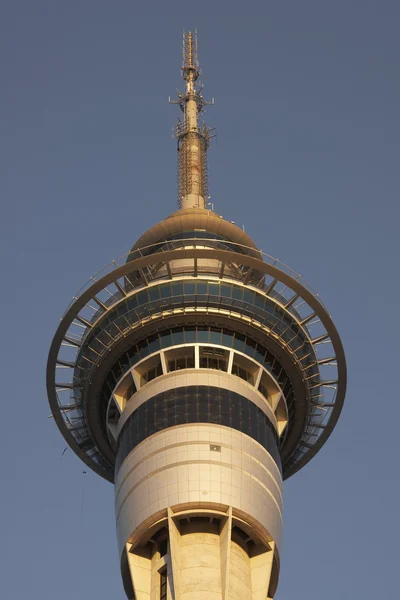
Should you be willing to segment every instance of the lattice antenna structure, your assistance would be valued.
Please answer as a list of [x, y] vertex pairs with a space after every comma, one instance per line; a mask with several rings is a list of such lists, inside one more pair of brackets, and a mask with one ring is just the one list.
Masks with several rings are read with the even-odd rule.
[[181, 72], [183, 80], [186, 82], [185, 93], [178, 92], [178, 99], [170, 103], [179, 104], [184, 114], [184, 121], [178, 123], [175, 129], [175, 135], [177, 139], [178, 159], [178, 202], [181, 209], [194, 207], [206, 209], [208, 194], [207, 161], [207, 151], [214, 132], [204, 124], [199, 125], [199, 115], [206, 104], [214, 104], [214, 100], [206, 103], [201, 94], [202, 86], [197, 83], [200, 75], [198, 52], [197, 31], [183, 33], [182, 62]]
[[198, 45], [197, 30], [195, 30], [194, 33], [190, 32], [186, 33], [184, 30], [183, 34], [182, 55], [182, 75], [184, 79], [188, 79], [189, 71], [192, 70], [197, 73], [196, 80], [200, 74], [199, 66], [198, 53]]

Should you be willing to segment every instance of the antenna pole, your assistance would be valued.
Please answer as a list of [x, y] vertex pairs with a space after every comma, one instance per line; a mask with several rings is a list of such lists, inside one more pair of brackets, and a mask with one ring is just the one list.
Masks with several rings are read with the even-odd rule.
[[199, 126], [199, 115], [202, 111], [205, 104], [213, 104], [204, 101], [201, 95], [201, 87], [197, 83], [200, 75], [197, 46], [197, 31], [183, 33], [183, 45], [182, 52], [183, 58], [181, 70], [182, 77], [185, 82], [185, 94], [178, 93], [178, 100], [173, 102], [179, 104], [184, 114], [184, 120], [176, 126], [176, 135], [178, 142], [178, 157], [179, 179], [178, 199], [180, 208], [206, 208], [208, 194], [207, 161], [207, 152], [210, 142], [210, 131], [205, 125]]

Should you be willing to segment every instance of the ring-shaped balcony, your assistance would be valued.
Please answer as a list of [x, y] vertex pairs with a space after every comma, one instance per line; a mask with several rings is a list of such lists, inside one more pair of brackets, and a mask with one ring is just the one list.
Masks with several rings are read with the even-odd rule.
[[[299, 315], [296, 319], [298, 326], [304, 330], [306, 325], [315, 355], [315, 363], [321, 374], [322, 380], [310, 387], [310, 414], [301, 439], [285, 476], [290, 476], [312, 458], [329, 436], [339, 416], [344, 399], [346, 383], [346, 369], [344, 353], [339, 336], [330, 317], [316, 294], [285, 266], [278, 268], [278, 261], [263, 253], [264, 261], [254, 257], [225, 250], [196, 247], [196, 240], [191, 239], [189, 248], [182, 239], [182, 249], [167, 250], [144, 257], [142, 250], [137, 251], [138, 258], [119, 267], [116, 262], [106, 268], [106, 274], [99, 280], [91, 279], [92, 285], [82, 290], [65, 314], [53, 340], [49, 356], [47, 376], [47, 386], [50, 405], [57, 424], [72, 448], [90, 467], [106, 478], [112, 480], [112, 471], [91, 440], [81, 403], [82, 397], [82, 382], [73, 378], [76, 360], [84, 338], [92, 327], [92, 321], [97, 320], [100, 313], [104, 313], [125, 295], [124, 278], [134, 270], [143, 273], [143, 287], [147, 286], [151, 278], [151, 267], [156, 262], [163, 262], [167, 269], [171, 262], [182, 258], [193, 261], [193, 269], [196, 273], [196, 260], [206, 258], [220, 261], [222, 276], [226, 264], [233, 263], [242, 265], [244, 284], [252, 271], [265, 274], [259, 284], [260, 291], [268, 298], [280, 298], [279, 303], [286, 310]], [[70, 375], [65, 382], [59, 382], [58, 375], [63, 368]], [[317, 414], [323, 420], [315, 425], [311, 418]], [[328, 371], [333, 368], [336, 372], [335, 376], [324, 375], [323, 371]], [[289, 349], [288, 340], [282, 339], [282, 347]], [[304, 370], [304, 380], [308, 377], [307, 369], [313, 368], [309, 364]], [[199, 245], [205, 244], [202, 239]]]
[[168, 347], [158, 352], [153, 353], [139, 361], [122, 376], [113, 390], [108, 402], [106, 419], [110, 442], [113, 446], [117, 440], [119, 419], [129, 402], [134, 399], [136, 393], [157, 378], [179, 371], [209, 369], [218, 370], [242, 379], [257, 390], [263, 397], [264, 403], [268, 408], [267, 413], [275, 426], [277, 433], [281, 437], [286, 427], [288, 419], [287, 403], [283, 391], [278, 382], [268, 370], [244, 354], [223, 346], [214, 344], [202, 345], [198, 344], [188, 345], [181, 345]]

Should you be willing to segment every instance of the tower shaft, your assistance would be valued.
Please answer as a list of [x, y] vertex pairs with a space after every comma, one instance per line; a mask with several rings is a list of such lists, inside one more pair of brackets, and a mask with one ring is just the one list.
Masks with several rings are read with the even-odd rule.
[[[282, 481], [275, 416], [261, 396], [238, 376], [201, 367], [169, 372], [149, 383], [128, 400], [118, 425], [118, 449], [115, 486], [117, 533], [120, 554], [123, 558], [122, 570], [128, 597], [138, 600], [265, 600], [274, 596], [279, 574], [279, 551], [282, 523]], [[185, 345], [166, 351], [164, 361], [168, 369], [180, 361], [192, 364], [189, 359], [194, 349], [195, 363], [204, 364], [202, 357], [209, 355], [210, 347]], [[148, 432], [150, 415], [142, 419], [150, 402], [158, 423], [157, 432], [136, 444]], [[252, 432], [244, 433], [245, 421], [253, 418]], [[263, 446], [257, 439], [256, 430], [264, 429]], [[160, 594], [166, 574], [166, 596]], [[239, 359], [232, 354], [233, 372]], [[227, 351], [213, 347], [218, 357]], [[230, 415], [235, 413], [239, 419], [236, 425]], [[200, 423], [195, 412], [202, 412]], [[135, 596], [128, 595], [131, 588]]]

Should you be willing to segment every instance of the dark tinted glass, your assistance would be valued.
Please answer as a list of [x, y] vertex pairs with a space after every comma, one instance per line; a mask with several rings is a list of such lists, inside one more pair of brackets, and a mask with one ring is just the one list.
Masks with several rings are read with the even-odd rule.
[[160, 600], [167, 600], [167, 573], [166, 568], [160, 575]]
[[260, 408], [246, 398], [230, 390], [207, 386], [188, 386], [162, 392], [147, 401], [131, 414], [124, 425], [119, 438], [116, 466], [116, 472], [129, 452], [149, 436], [158, 431], [177, 425], [192, 423], [211, 423], [230, 427], [248, 435], [261, 444], [272, 456], [281, 470], [281, 465], [276, 431], [268, 418]]

